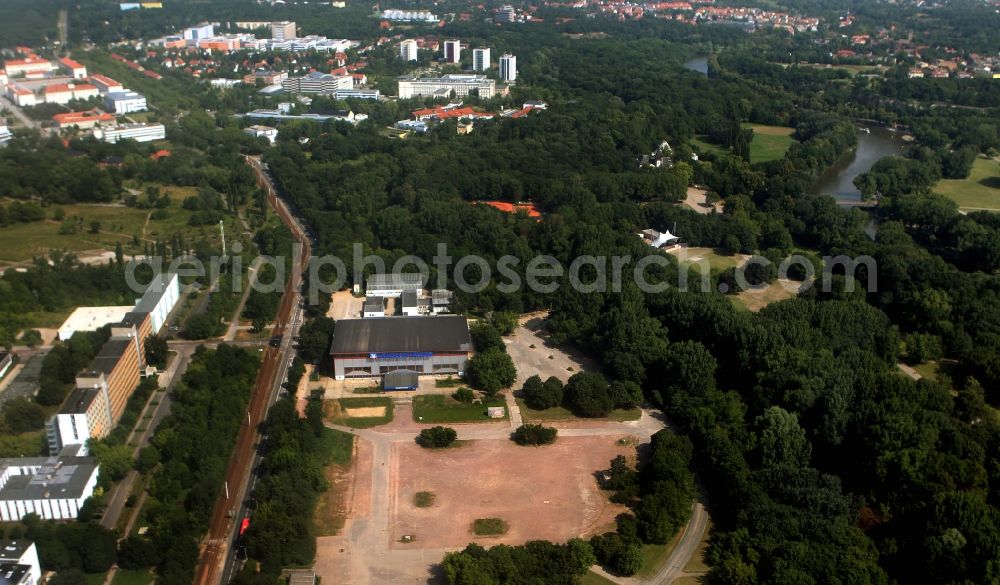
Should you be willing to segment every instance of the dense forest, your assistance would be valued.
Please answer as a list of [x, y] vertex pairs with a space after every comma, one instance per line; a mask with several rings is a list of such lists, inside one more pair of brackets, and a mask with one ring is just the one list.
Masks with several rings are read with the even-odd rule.
[[[390, 262], [408, 253], [431, 258], [439, 241], [447, 243], [452, 257], [475, 252], [491, 262], [508, 253], [525, 263], [536, 254], [550, 254], [566, 265], [578, 255], [630, 255], [634, 262], [651, 253], [633, 234], [646, 227], [673, 228], [688, 243], [777, 258], [796, 250], [819, 255], [869, 255], [876, 261], [878, 286], [870, 293], [837, 272], [828, 291], [811, 290], [757, 313], [746, 313], [717, 291], [644, 293], [628, 284], [621, 293], [576, 293], [563, 278], [557, 296], [522, 290], [502, 293], [494, 286], [459, 299], [472, 312], [552, 309], [549, 327], [555, 339], [575, 344], [600, 358], [612, 380], [635, 383], [675, 420], [692, 443], [692, 465], [708, 494], [716, 530], [709, 553], [712, 582], [980, 583], [996, 575], [1000, 518], [994, 496], [999, 479], [1000, 429], [990, 403], [999, 405], [997, 225], [991, 214], [959, 214], [955, 205], [910, 183], [884, 190], [877, 237], [865, 235], [866, 213], [839, 207], [831, 198], [803, 194], [818, 174], [856, 144], [849, 95], [879, 95], [876, 85], [844, 85], [818, 74], [754, 73], [749, 60], [719, 58], [708, 78], [684, 71], [677, 61], [686, 51], [665, 40], [554, 41], [525, 63], [522, 91], [534, 91], [551, 103], [547, 112], [524, 119], [481, 123], [469, 137], [444, 127], [421, 140], [391, 141], [363, 125], [318, 127], [307, 145], [285, 139], [265, 155], [282, 189], [316, 230], [320, 251], [348, 258], [353, 241]], [[734, 149], [663, 169], [639, 169], [635, 159], [668, 139], [678, 162], [690, 159], [691, 139], [742, 122], [789, 125], [798, 141], [779, 162], [751, 164]], [[967, 145], [978, 153], [996, 146], [973, 136], [984, 123], [995, 132], [997, 123], [980, 115], [939, 126], [935, 143], [923, 112], [888, 104], [864, 113], [888, 112], [885, 121], [911, 123], [924, 150], [911, 153], [941, 174], [963, 175], [967, 154], [952, 155]], [[446, 560], [446, 572], [457, 584], [467, 573], [491, 582], [529, 582], [530, 574], [503, 581], [489, 564], [514, 555], [531, 567], [540, 563], [531, 549], [493, 552], [472, 548]], [[702, 215], [675, 205], [692, 179], [722, 196], [725, 213]], [[897, 361], [952, 360], [951, 377], [913, 381], [896, 371]], [[546, 214], [540, 223], [469, 203], [492, 198], [533, 201]], [[602, 562], [629, 566], [623, 532], [596, 543]], [[673, 283], [683, 267], [673, 261], [651, 278]], [[885, 180], [896, 169], [878, 166], [870, 180]], [[641, 53], [644, 71], [634, 71]]]

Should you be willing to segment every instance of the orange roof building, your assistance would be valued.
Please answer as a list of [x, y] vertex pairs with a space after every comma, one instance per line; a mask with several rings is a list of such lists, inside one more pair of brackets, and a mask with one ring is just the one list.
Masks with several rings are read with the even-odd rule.
[[91, 128], [103, 123], [115, 123], [115, 116], [94, 110], [80, 112], [71, 112], [56, 114], [51, 118], [62, 128], [78, 127], [82, 129]]
[[60, 66], [70, 74], [75, 79], [81, 79], [87, 77], [87, 70], [85, 66], [67, 57], [59, 59]]
[[512, 203], [500, 201], [480, 201], [474, 203], [480, 203], [485, 204], [493, 208], [506, 213], [515, 214], [519, 212], [524, 212], [531, 218], [539, 219], [543, 216], [537, 209], [533, 203]]

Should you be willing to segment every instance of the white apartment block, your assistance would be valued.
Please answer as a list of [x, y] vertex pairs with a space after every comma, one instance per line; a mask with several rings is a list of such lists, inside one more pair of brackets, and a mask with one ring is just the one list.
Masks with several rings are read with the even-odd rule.
[[416, 61], [418, 58], [418, 50], [417, 41], [410, 39], [400, 42], [399, 47], [399, 56], [405, 61]]
[[473, 71], [487, 71], [490, 67], [490, 48], [477, 48], [473, 50]]
[[443, 48], [445, 61], [449, 63], [459, 63], [461, 60], [461, 42], [458, 40], [449, 40], [444, 43]]
[[296, 38], [297, 34], [297, 30], [296, 23], [291, 21], [270, 22], [271, 34], [272, 39], [283, 41]]
[[500, 80], [507, 82], [512, 82], [516, 80], [517, 75], [516, 56], [508, 54], [505, 54], [500, 57], [499, 66]]
[[95, 138], [111, 143], [116, 143], [121, 140], [130, 139], [140, 142], [148, 142], [165, 139], [165, 127], [161, 124], [129, 124], [119, 126], [100, 129], [94, 129], [93, 134]]
[[407, 99], [415, 97], [431, 97], [450, 98], [453, 91], [456, 97], [464, 97], [474, 92], [484, 99], [490, 99], [494, 97], [496, 92], [496, 82], [482, 75], [469, 75], [451, 74], [440, 77], [426, 78], [403, 77], [398, 79], [398, 95], [400, 99]]
[[110, 92], [106, 95], [105, 100], [106, 108], [116, 114], [120, 115], [148, 110], [147, 99], [142, 95], [130, 90], [120, 92]]

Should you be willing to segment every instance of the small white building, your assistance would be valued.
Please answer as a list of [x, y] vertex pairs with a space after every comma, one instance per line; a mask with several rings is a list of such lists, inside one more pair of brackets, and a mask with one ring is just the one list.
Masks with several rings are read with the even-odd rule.
[[129, 312], [133, 310], [133, 306], [107, 306], [105, 307], [78, 307], [59, 328], [57, 332], [59, 340], [66, 341], [72, 337], [76, 331], [94, 331], [108, 324], [121, 322]]
[[400, 295], [401, 313], [405, 316], [419, 316], [419, 305], [417, 292], [412, 290], [404, 290]]
[[385, 298], [381, 297], [369, 297], [365, 299], [363, 307], [363, 318], [385, 317]]
[[92, 495], [97, 482], [99, 467], [96, 458], [71, 456], [73, 457], [43, 457], [0, 459], [0, 522], [18, 522], [30, 513], [37, 514], [42, 520], [65, 520], [77, 518], [84, 501]]
[[7, 563], [26, 566], [29, 579], [23, 582], [31, 584], [36, 584], [40, 582], [41, 572], [39, 559], [35, 543], [26, 539], [20, 539], [16, 540], [0, 540], [0, 563]]
[[10, 83], [7, 85], [6, 94], [18, 107], [28, 107], [35, 106], [37, 102], [34, 92], [15, 83]]
[[136, 92], [128, 90], [117, 92], [109, 92], [105, 98], [105, 103], [108, 110], [120, 115], [142, 111], [146, 111], [148, 107], [146, 98], [142, 95]]
[[68, 73], [75, 79], [82, 79], [87, 77], [87, 68], [83, 65], [68, 57], [64, 57], [59, 60], [60, 67]]
[[278, 135], [278, 130], [273, 127], [262, 125], [254, 125], [244, 129], [243, 132], [256, 138], [262, 137], [267, 139], [270, 144], [274, 144]]

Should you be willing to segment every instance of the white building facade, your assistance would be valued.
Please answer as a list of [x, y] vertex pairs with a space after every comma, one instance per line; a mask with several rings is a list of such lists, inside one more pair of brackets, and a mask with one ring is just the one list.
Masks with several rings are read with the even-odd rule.
[[127, 90], [120, 92], [109, 92], [105, 98], [105, 104], [107, 109], [119, 115], [137, 112], [146, 111], [148, 108], [146, 97], [136, 92]]
[[94, 458], [82, 457], [38, 457], [0, 460], [0, 522], [19, 522], [29, 513], [37, 514], [42, 520], [65, 520], [76, 519], [85, 500], [91, 496], [97, 483], [99, 466]]
[[492, 99], [497, 91], [495, 81], [482, 75], [462, 75], [450, 74], [442, 77], [430, 78], [423, 78], [403, 77], [398, 80], [398, 95], [400, 99], [406, 99], [418, 96], [450, 98], [452, 92], [458, 97], [466, 96], [474, 92], [484, 99]]
[[93, 130], [94, 137], [109, 143], [116, 143], [121, 140], [130, 139], [140, 142], [148, 142], [165, 139], [165, 128], [163, 124], [131, 124]]
[[405, 61], [416, 61], [418, 58], [418, 49], [417, 42], [411, 39], [400, 41], [399, 48], [399, 56]]
[[512, 82], [516, 80], [517, 75], [516, 56], [508, 54], [505, 54], [500, 57], [499, 64], [499, 72], [501, 81]]
[[473, 71], [487, 71], [490, 67], [490, 48], [477, 48], [473, 50]]

